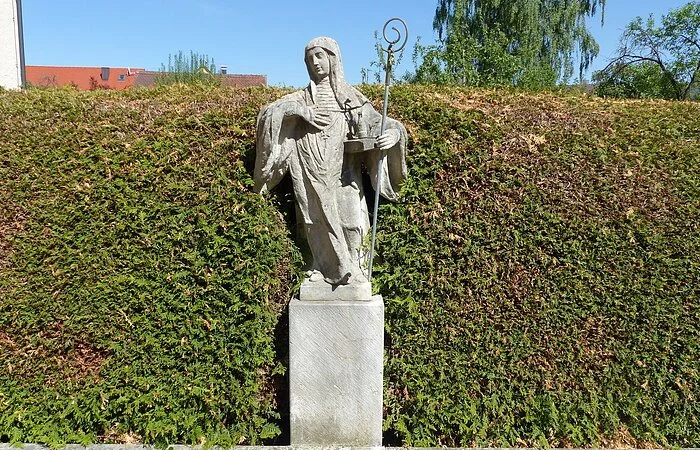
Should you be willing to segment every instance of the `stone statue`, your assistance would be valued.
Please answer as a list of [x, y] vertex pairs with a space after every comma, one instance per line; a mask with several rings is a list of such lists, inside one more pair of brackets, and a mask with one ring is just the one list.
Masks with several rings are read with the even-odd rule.
[[[364, 95], [345, 81], [339, 47], [335, 40], [320, 36], [310, 41], [305, 49], [305, 61], [311, 81], [306, 88], [288, 95], [262, 108], [257, 121], [256, 163], [254, 175], [256, 191], [262, 193], [276, 186], [286, 173], [290, 173], [300, 216], [296, 220], [303, 224], [313, 260], [307, 281], [343, 285], [367, 282], [365, 237], [370, 230], [368, 210], [363, 191], [362, 171], [367, 169], [373, 186], [387, 199], [396, 200], [398, 190], [407, 173], [405, 158], [407, 134], [403, 124], [387, 118], [386, 131], [379, 137], [381, 116]], [[378, 177], [379, 158], [386, 154], [382, 177]], [[381, 186], [377, 186], [377, 179], [381, 179]], [[360, 145], [369, 141], [370, 145]]]

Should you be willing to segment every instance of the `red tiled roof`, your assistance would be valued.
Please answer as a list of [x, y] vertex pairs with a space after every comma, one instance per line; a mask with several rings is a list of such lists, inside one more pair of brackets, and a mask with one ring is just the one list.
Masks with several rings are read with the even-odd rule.
[[105, 68], [107, 77], [103, 79], [103, 67], [73, 67], [51, 66], [32, 66], [26, 65], [26, 79], [29, 84], [39, 87], [57, 87], [67, 85], [73, 85], [80, 89], [89, 90], [102, 88], [109, 89], [122, 90], [131, 87], [134, 83], [136, 78], [136, 74], [145, 70], [141, 68]]
[[267, 86], [267, 75], [256, 75], [234, 74], [227, 74], [225, 75], [221, 75], [222, 79], [222, 86], [237, 87]]
[[[263, 86], [267, 86], [267, 75], [261, 75], [229, 74], [220, 74], [216, 76], [221, 77], [221, 85], [229, 87], [240, 87]], [[141, 87], [147, 87], [154, 86], [156, 77], [158, 76], [160, 72], [150, 71], [144, 71], [137, 74], [134, 86]]]
[[[159, 72], [147, 71], [141, 68], [118, 68], [84, 67], [40, 66], [26, 66], [26, 79], [29, 84], [39, 87], [58, 87], [66, 85], [73, 85], [80, 89], [89, 90], [104, 88], [109, 89], [121, 90], [136, 86], [146, 87], [155, 85], [155, 79]], [[267, 75], [228, 74], [221, 74], [222, 86], [234, 87], [267, 86]], [[107, 69], [107, 78], [103, 80], [103, 69]]]

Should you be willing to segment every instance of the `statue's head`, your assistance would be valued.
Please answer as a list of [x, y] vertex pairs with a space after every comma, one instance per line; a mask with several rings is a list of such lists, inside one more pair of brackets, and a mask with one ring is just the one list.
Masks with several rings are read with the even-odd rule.
[[327, 37], [318, 37], [310, 41], [305, 48], [305, 61], [310, 78], [316, 82], [320, 81], [326, 77], [330, 77], [331, 84], [334, 85], [339, 81], [343, 79], [343, 71], [339, 48], [337, 43], [334, 39]]

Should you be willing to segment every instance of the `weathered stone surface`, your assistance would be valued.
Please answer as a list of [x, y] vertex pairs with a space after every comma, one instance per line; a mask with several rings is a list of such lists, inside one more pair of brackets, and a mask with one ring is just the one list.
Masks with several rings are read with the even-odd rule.
[[303, 301], [370, 301], [372, 297], [371, 292], [371, 283], [367, 282], [344, 285], [331, 285], [323, 280], [313, 281], [307, 279], [301, 284], [299, 299]]
[[288, 172], [291, 177], [297, 205], [299, 229], [304, 233], [313, 257], [308, 267], [331, 285], [361, 284], [367, 282], [367, 252], [364, 246], [370, 225], [364, 190], [363, 171], [367, 170], [374, 189], [390, 200], [397, 200], [399, 190], [407, 174], [405, 156], [407, 137], [405, 126], [387, 117], [385, 129], [382, 133], [382, 117], [363, 94], [345, 81], [340, 50], [336, 41], [328, 37], [318, 37], [309, 42], [303, 52], [311, 83], [304, 89], [290, 94], [262, 108], [258, 117], [256, 137], [255, 190], [264, 192], [274, 188]]
[[382, 419], [384, 308], [382, 296], [375, 296], [369, 301], [360, 302], [342, 301], [301, 301], [293, 298], [289, 307], [290, 410], [291, 446], [336, 446], [371, 447], [382, 446]]

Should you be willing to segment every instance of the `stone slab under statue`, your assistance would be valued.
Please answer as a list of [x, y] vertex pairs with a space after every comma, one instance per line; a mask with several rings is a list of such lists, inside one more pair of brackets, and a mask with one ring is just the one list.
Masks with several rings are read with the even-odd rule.
[[360, 282], [344, 285], [333, 285], [323, 281], [311, 281], [307, 279], [302, 282], [300, 287], [299, 300], [304, 301], [371, 301], [371, 282]]

